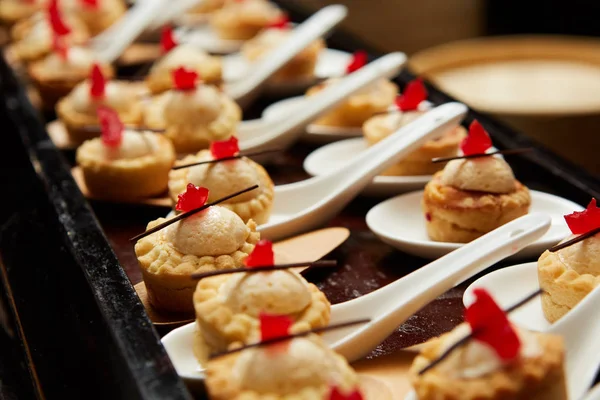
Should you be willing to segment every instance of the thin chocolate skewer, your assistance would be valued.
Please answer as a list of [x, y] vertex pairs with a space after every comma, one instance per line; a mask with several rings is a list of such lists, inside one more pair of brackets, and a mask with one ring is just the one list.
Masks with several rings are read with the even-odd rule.
[[582, 234], [568, 241], [554, 246], [549, 249], [548, 251], [553, 252], [563, 249], [583, 240], [584, 240], [595, 235], [600, 232], [600, 227], [597, 228]]
[[258, 185], [254, 185], [250, 187], [242, 190], [241, 190], [230, 195], [226, 196], [211, 203], [206, 204], [200, 207], [180, 214], [140, 234], [130, 238], [130, 241], [136, 241], [140, 239], [158, 231], [180, 220], [204, 210], [211, 206], [215, 205], [255, 189], [259, 187]]
[[269, 149], [271, 150], [256, 151], [258, 152], [240, 154], [211, 160], [207, 160], [188, 164], [174, 166], [171, 170], [175, 170], [192, 167], [194, 166], [207, 164], [237, 159], [245, 157], [250, 157], [269, 153], [282, 151], [282, 149]]
[[432, 159], [432, 163], [437, 163], [460, 159], [469, 159], [486, 157], [491, 156], [498, 154], [507, 155], [520, 154], [528, 152], [533, 151], [533, 148], [519, 148], [521, 149], [516, 149], [498, 150], [493, 152], [467, 155], [460, 156], [446, 157], [441, 157]]
[[[165, 132], [165, 129], [154, 128], [144, 127], [129, 126], [125, 126], [124, 129], [125, 130], [137, 131], [141, 132], [146, 131], [152, 132], [159, 133]], [[82, 129], [88, 132], [99, 133], [102, 131], [102, 130], [101, 126], [97, 125], [86, 125], [88, 126], [83, 126]]]
[[240, 268], [235, 268], [211, 271], [202, 273], [193, 273], [190, 278], [196, 280], [219, 275], [236, 273], [247, 272], [260, 272], [282, 270], [305, 266], [314, 267], [332, 267], [337, 265], [337, 260], [319, 260], [321, 261], [309, 262], [303, 262], [284, 264], [279, 264]]
[[289, 340], [294, 338], [306, 336], [313, 333], [319, 333], [343, 328], [355, 325], [369, 323], [371, 319], [362, 319], [340, 323], [323, 327], [316, 328], [309, 330], [289, 335], [273, 338], [259, 342], [246, 345], [245, 346], [217, 353], [211, 354], [209, 358], [211, 359], [239, 352], [246, 349], [265, 346]]
[[[467, 343], [473, 336], [478, 331], [474, 331], [459, 340], [442, 353], [439, 357], [434, 360], [428, 365], [418, 372], [419, 376], [425, 373], [437, 365], [451, 354], [453, 351]], [[522, 300], [510, 307], [505, 310], [506, 313], [509, 313], [517, 309], [530, 301], [534, 298], [542, 293], [542, 289], [539, 289]]]

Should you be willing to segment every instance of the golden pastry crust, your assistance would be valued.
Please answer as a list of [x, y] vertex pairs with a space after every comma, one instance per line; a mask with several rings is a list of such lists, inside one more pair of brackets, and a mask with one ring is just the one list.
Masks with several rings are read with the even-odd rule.
[[[57, 117], [64, 123], [66, 131], [70, 138], [73, 142], [80, 143], [93, 138], [99, 136], [98, 132], [85, 128], [91, 126], [98, 126], [99, 122], [96, 114], [81, 113], [74, 109], [70, 96], [67, 96], [58, 101], [56, 108]], [[134, 127], [140, 126], [143, 120], [143, 111], [142, 98], [145, 94], [145, 90], [139, 83], [133, 82], [121, 82], [111, 82], [118, 83], [121, 89], [134, 92], [139, 101], [128, 104], [128, 108], [124, 109], [115, 109], [117, 112], [123, 124]]]
[[[596, 275], [577, 270], [569, 265], [568, 261], [564, 260], [561, 253], [566, 250], [576, 250], [567, 248], [556, 252], [545, 251], [540, 257], [537, 264], [540, 287], [543, 291], [542, 296], [542, 308], [547, 321], [554, 322], [559, 319], [571, 309], [596, 287], [600, 284], [600, 275]], [[594, 241], [598, 240], [595, 236], [584, 240], [577, 245], [582, 246], [586, 246], [586, 241]]]
[[[260, 393], [256, 391], [242, 388], [235, 378], [232, 372], [240, 353], [236, 353], [218, 358], [212, 360], [207, 363], [206, 374], [206, 384], [211, 399], [216, 400], [307, 400], [324, 399], [330, 390], [329, 385], [319, 385], [311, 387], [305, 387], [293, 394], [282, 395], [277, 393]], [[359, 378], [343, 357], [331, 351], [331, 356], [335, 358], [336, 363], [338, 370], [335, 375], [335, 383], [343, 392], [349, 392], [357, 387]], [[310, 335], [308, 340], [321, 340], [315, 335]], [[323, 371], [324, 374], [329, 371]]]
[[125, 13], [127, 9], [125, 3], [121, 0], [99, 0], [97, 9], [78, 4], [72, 12], [82, 19], [87, 26], [91, 35], [94, 36], [102, 32], [118, 21]]
[[[190, 65], [190, 63], [186, 63], [186, 69], [194, 71], [198, 73], [204, 83], [219, 86], [222, 84], [222, 61], [220, 57], [212, 56], [207, 56], [204, 61], [196, 65]], [[173, 89], [173, 82], [172, 73], [175, 68], [161, 67], [161, 60], [158, 60], [151, 70], [145, 81], [147, 86], [152, 94], [159, 94], [171, 89]]]
[[[49, 74], [45, 65], [44, 60], [39, 60], [29, 65], [28, 70], [28, 74], [33, 85], [39, 93], [43, 104], [43, 109], [53, 109], [59, 101], [67, 96], [75, 87], [78, 84], [85, 80], [89, 75], [89, 69], [85, 68], [74, 70], [65, 71], [64, 76], [58, 76], [54, 74]], [[113, 67], [109, 65], [102, 65], [101, 69], [106, 79], [112, 79], [115, 74]]]
[[83, 143], [77, 150], [76, 156], [77, 164], [81, 167], [87, 188], [94, 197], [121, 200], [148, 197], [160, 194], [166, 191], [168, 186], [168, 175], [176, 158], [174, 149], [170, 141], [159, 134], [148, 133], [156, 146], [150, 154], [135, 158], [110, 160], [97, 153], [93, 141], [101, 141], [99, 137]]
[[[455, 156], [458, 152], [460, 144], [467, 134], [464, 127], [460, 126], [445, 133], [439, 138], [426, 142], [422, 147], [406, 156], [405, 158], [393, 166], [385, 170], [381, 175], [392, 176], [431, 175], [445, 167], [445, 163], [432, 163], [431, 160], [438, 157], [450, 157]], [[366, 121], [363, 127], [364, 136], [370, 147], [387, 137], [396, 130], [388, 122], [390, 115], [385, 114], [375, 116]], [[401, 123], [400, 126], [405, 125]]]
[[[216, 256], [206, 256], [200, 257], [189, 254], [184, 254], [177, 250], [174, 245], [165, 239], [163, 230], [141, 239], [135, 244], [135, 252], [142, 271], [142, 275], [148, 292], [149, 301], [156, 309], [175, 312], [193, 312], [193, 298], [196, 281], [190, 279], [191, 274], [216, 270], [235, 268], [243, 266], [243, 261], [252, 252], [261, 235], [256, 231], [256, 224], [250, 220], [246, 225], [249, 229], [249, 233], [243, 245], [233, 253]], [[164, 217], [148, 223], [147, 230], [166, 221]]]
[[[247, 40], [252, 38], [257, 35], [260, 31], [284, 15], [277, 7], [263, 0], [247, 0], [244, 2], [233, 2], [216, 11], [211, 15], [210, 24], [220, 38], [231, 40]], [[257, 7], [243, 3], [252, 3], [258, 3]]]
[[187, 11], [187, 13], [192, 14], [206, 14], [211, 13], [222, 8], [226, 4], [226, 0], [204, 0], [194, 7]]
[[[326, 46], [324, 39], [318, 39], [310, 44], [309, 46], [293, 58], [270, 78], [274, 81], [296, 79], [305, 79], [314, 77], [315, 68], [318, 60], [319, 55]], [[280, 44], [280, 40], [277, 40], [275, 46], [264, 43], [261, 39], [261, 35], [278, 34], [282, 34], [286, 36], [287, 32], [282, 32], [278, 29], [267, 29], [255, 37], [244, 44], [241, 49], [242, 55], [248, 60], [252, 62], [259, 60], [267, 56], [276, 46]]]
[[410, 376], [412, 384], [420, 400], [495, 400], [504, 399], [527, 400], [567, 400], [565, 378], [563, 370], [564, 356], [563, 340], [560, 336], [535, 333], [542, 348], [541, 354], [535, 357], [522, 358], [510, 364], [499, 370], [481, 377], [471, 379], [450, 377], [442, 373], [435, 367], [421, 375], [417, 373], [439, 356], [446, 334], [427, 343], [424, 347], [421, 354], [415, 358], [410, 370]]
[[[329, 126], [348, 127], [362, 127], [365, 122], [376, 114], [384, 112], [393, 105], [398, 93], [398, 87], [393, 82], [383, 79], [373, 84], [375, 85], [351, 96], [344, 102], [326, 114], [315, 121], [316, 124]], [[313, 95], [324, 89], [328, 83], [324, 82], [309, 89], [306, 93], [307, 97]]]
[[0, 1], [0, 22], [2, 25], [11, 26], [22, 20], [29, 18], [42, 9], [44, 5], [43, 2], [37, 1], [33, 1], [32, 4], [27, 2], [18, 0], [8, 1]]
[[[243, 158], [238, 162], [247, 162], [255, 169], [258, 176], [258, 181], [254, 183], [259, 185], [259, 188], [253, 191], [254, 197], [250, 200], [239, 202], [234, 198], [219, 205], [229, 209], [238, 215], [246, 222], [251, 219], [259, 225], [267, 222], [270, 216], [274, 197], [274, 184], [267, 172], [261, 165], [247, 158]], [[177, 203], [178, 195], [186, 191], [187, 184], [191, 182], [188, 177], [190, 168], [172, 170], [169, 174], [169, 195], [175, 205]], [[203, 150], [194, 155], [189, 155], [180, 160], [176, 161], [175, 165], [183, 165], [205, 160], [212, 159], [208, 150]], [[207, 188], [211, 191], [211, 186]]]
[[[202, 279], [197, 285], [194, 295], [194, 306], [196, 313], [198, 326], [201, 332], [195, 339], [194, 350], [196, 356], [202, 363], [206, 361], [206, 356], [215, 352], [239, 347], [246, 344], [258, 341], [260, 336], [260, 324], [258, 318], [243, 312], [236, 312], [218, 297], [219, 288], [230, 278], [226, 275]], [[322, 292], [314, 284], [306, 282], [311, 298], [309, 305], [300, 312], [289, 316], [295, 321], [291, 328], [291, 332], [299, 332], [318, 327], [326, 326], [329, 322], [330, 316], [330, 303]]]
[[208, 148], [211, 141], [226, 140], [234, 134], [238, 124], [241, 120], [241, 109], [234, 101], [225, 96], [221, 96], [221, 111], [216, 119], [206, 126], [200, 126], [186, 125], [184, 120], [181, 125], [171, 126], [167, 126], [164, 116], [164, 111], [170, 92], [166, 92], [152, 98], [145, 107], [143, 111], [143, 119], [146, 126], [153, 129], [165, 129], [165, 134], [173, 143], [177, 152], [182, 154], [196, 152], [200, 150]]
[[461, 243], [467, 243], [489, 232], [502, 225], [528, 213], [531, 200], [529, 189], [515, 179], [515, 188], [513, 192], [505, 194], [496, 194], [461, 190], [441, 183], [442, 170], [434, 175], [433, 179], [426, 185], [422, 202], [422, 208], [426, 218], [426, 226], [429, 237], [435, 241]]

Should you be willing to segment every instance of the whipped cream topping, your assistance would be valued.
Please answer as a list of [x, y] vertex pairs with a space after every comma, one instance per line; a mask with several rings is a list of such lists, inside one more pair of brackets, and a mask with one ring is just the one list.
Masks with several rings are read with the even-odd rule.
[[247, 19], [263, 19], [266, 24], [282, 13], [279, 9], [268, 1], [262, 0], [246, 0], [239, 2], [229, 2], [222, 11], [229, 13], [236, 16], [236, 18]]
[[158, 72], [170, 73], [171, 71], [181, 67], [188, 69], [194, 69], [199, 65], [210, 59], [210, 55], [204, 51], [188, 44], [182, 44], [175, 47], [161, 58], [151, 69], [151, 74]]
[[301, 312], [311, 303], [311, 297], [306, 280], [296, 272], [289, 270], [279, 270], [275, 271], [250, 273], [241, 273], [233, 275], [220, 287], [218, 296], [220, 301], [236, 312], [258, 317], [261, 312], [280, 315], [289, 315]]
[[[249, 159], [242, 158], [233, 160], [195, 166], [190, 168], [188, 174], [188, 181], [197, 186], [201, 186], [210, 188], [209, 201], [213, 201], [249, 187], [259, 183], [259, 175]], [[235, 197], [228, 203], [238, 203], [248, 201], [256, 197], [256, 191], [251, 191]], [[209, 151], [203, 151], [198, 161], [213, 159]]]
[[53, 71], [54, 74], [59, 75], [65, 75], [75, 71], [84, 71], [87, 73], [92, 67], [95, 61], [94, 55], [91, 50], [86, 48], [73, 46], [68, 49], [66, 59], [55, 53], [52, 53], [47, 56], [44, 61], [46, 70], [49, 72]]
[[133, 159], [142, 157], [154, 153], [158, 148], [158, 144], [156, 139], [156, 135], [146, 132], [125, 131], [123, 133], [122, 140], [120, 146], [115, 148], [104, 146], [102, 146], [105, 156], [112, 159]]
[[[594, 276], [600, 276], [600, 234], [597, 234], [558, 251], [555, 253], [563, 264], [568, 268], [573, 270], [580, 274], [590, 274]], [[573, 238], [574, 236], [565, 239], [565, 241]]]
[[[499, 370], [505, 365], [492, 348], [486, 344], [477, 340], [469, 340], [466, 344], [451, 352], [451, 354], [436, 366], [435, 369], [445, 374], [454, 378], [471, 379], [481, 377]], [[524, 358], [532, 358], [538, 356], [542, 353], [542, 349], [536, 336], [534, 333], [513, 326], [518, 336], [521, 343], [521, 347], [519, 357]], [[439, 350], [440, 355], [449, 348], [456, 342], [472, 332], [467, 324], [462, 324], [449, 333], [444, 344]]]
[[249, 229], [238, 215], [225, 208], [213, 205], [206, 210], [190, 216], [172, 224], [164, 229], [165, 239], [173, 244], [178, 251], [186, 255], [205, 256], [215, 256], [231, 254], [242, 247], [250, 233]]
[[263, 46], [271, 49], [279, 45], [289, 38], [291, 31], [284, 29], [271, 28], [262, 30], [256, 37], [250, 40], [247, 44], [251, 43], [255, 45]]
[[442, 184], [455, 187], [462, 190], [479, 191], [493, 193], [509, 193], [515, 190], [515, 178], [512, 169], [505, 160], [499, 157], [492, 156], [483, 158], [451, 160], [446, 166], [443, 171], [441, 179]]
[[168, 93], [168, 98], [165, 105], [164, 116], [167, 125], [208, 125], [218, 118], [222, 108], [221, 103], [221, 93], [213, 86], [201, 84], [195, 90], [189, 91], [181, 91], [173, 90]]
[[97, 105], [106, 105], [118, 111], [125, 111], [133, 104], [138, 101], [138, 92], [133, 90], [124, 83], [113, 81], [107, 81], [105, 88], [105, 96], [101, 99], [93, 99], [90, 95], [90, 83], [86, 80], [75, 87], [69, 95], [74, 110], [83, 114], [96, 115]]
[[337, 381], [336, 376], [339, 372], [339, 368], [331, 350], [327, 349], [320, 341], [303, 338], [294, 338], [287, 344], [287, 348], [278, 349], [268, 348], [256, 348], [243, 351], [235, 362], [232, 372], [233, 377], [238, 381], [241, 388], [247, 390], [251, 390], [261, 393], [277, 394], [281, 395], [294, 394], [305, 387], [316, 387]]
[[385, 127], [391, 131], [395, 131], [400, 128], [406, 125], [415, 120], [421, 116], [426, 113], [423, 111], [411, 111], [409, 112], [395, 111], [384, 116], [384, 120], [383, 123]]

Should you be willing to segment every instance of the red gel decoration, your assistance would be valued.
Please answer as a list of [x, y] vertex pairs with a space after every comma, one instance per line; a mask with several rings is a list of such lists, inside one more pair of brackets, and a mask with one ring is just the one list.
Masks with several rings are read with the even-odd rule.
[[288, 16], [286, 15], [282, 15], [282, 16], [278, 18], [272, 22], [268, 25], [267, 24], [267, 28], [280, 29], [286, 29], [290, 28], [290, 20]]
[[52, 47], [55, 53], [57, 53], [62, 60], [65, 61], [68, 59], [68, 48], [65, 43], [62, 39], [62, 37], [58, 35], [53, 33], [52, 42]]
[[426, 220], [430, 222], [432, 219], [431, 214], [429, 213], [427, 213], [425, 214]]
[[250, 268], [257, 266], [267, 266], [274, 265], [274, 255], [271, 241], [265, 239], [261, 239], [255, 246], [251, 254], [249, 254], [245, 261], [245, 265]]
[[592, 198], [585, 211], [577, 211], [564, 216], [566, 223], [573, 234], [582, 234], [600, 227], [600, 210], [597, 206], [595, 198]]
[[473, 291], [476, 298], [474, 303], [465, 310], [465, 320], [470, 326], [473, 333], [473, 338], [487, 344], [494, 349], [498, 356], [503, 360], [508, 361], [514, 359], [519, 353], [521, 344], [519, 338], [510, 323], [505, 313], [496, 303], [490, 295], [485, 289], [478, 288]]
[[95, 99], [99, 99], [104, 97], [105, 93], [105, 86], [106, 82], [101, 70], [98, 64], [94, 64], [91, 73], [90, 78], [91, 82], [90, 89], [90, 96]]
[[214, 159], [218, 159], [230, 157], [237, 155], [239, 152], [238, 140], [235, 136], [231, 136], [228, 140], [211, 142], [210, 146], [210, 150], [212, 155]]
[[53, 32], [57, 35], [61, 36], [69, 34], [71, 30], [66, 24], [62, 18], [62, 16], [58, 6], [58, 0], [51, 0], [48, 7], [48, 16], [51, 27]]
[[489, 135], [478, 121], [474, 120], [471, 124], [469, 128], [469, 133], [467, 137], [462, 141], [461, 145], [461, 149], [464, 155], [481, 154], [485, 153], [492, 145], [491, 139]]
[[408, 83], [404, 91], [401, 95], [397, 97], [396, 101], [396, 105], [400, 111], [411, 111], [416, 110], [421, 102], [427, 99], [428, 93], [423, 83], [422, 79], [418, 78]]
[[201, 207], [205, 205], [208, 198], [209, 193], [208, 189], [204, 187], [200, 187], [196, 186], [189, 182], [184, 193], [178, 195], [178, 200], [176, 206], [176, 210], [185, 212]]
[[361, 393], [358, 389], [354, 389], [354, 390], [348, 393], [343, 393], [340, 388], [336, 386], [332, 386], [327, 400], [363, 400], [363, 397]]
[[102, 141], [105, 146], [114, 148], [120, 146], [123, 134], [124, 126], [119, 117], [117, 112], [111, 108], [102, 105], [97, 107], [97, 114], [101, 128], [101, 137]]
[[198, 73], [191, 70], [187, 70], [183, 67], [180, 67], [173, 71], [173, 77], [174, 85], [176, 89], [185, 91], [192, 90], [196, 88], [196, 84], [198, 77]]
[[261, 336], [261, 342], [266, 340], [273, 339], [289, 335], [289, 330], [293, 323], [292, 319], [286, 315], [274, 315], [261, 312], [259, 316]]
[[167, 26], [163, 27], [161, 34], [161, 39], [160, 41], [161, 47], [163, 54], [167, 53], [175, 47], [177, 46], [177, 43], [174, 38], [172, 27], [167, 25]]
[[349, 74], [358, 70], [363, 67], [367, 63], [368, 57], [367, 53], [364, 51], [360, 50], [353, 53], [352, 58], [350, 62], [347, 66], [346, 69], [346, 73]]
[[89, 8], [92, 9], [97, 9], [99, 6], [99, 0], [81, 0], [81, 2], [84, 6]]

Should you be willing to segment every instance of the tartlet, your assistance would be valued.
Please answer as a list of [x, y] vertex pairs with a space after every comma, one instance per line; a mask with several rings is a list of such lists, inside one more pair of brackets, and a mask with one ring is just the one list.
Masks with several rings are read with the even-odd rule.
[[[230, 193], [238, 191], [257, 184], [259, 188], [221, 203], [222, 206], [231, 210], [237, 214], [245, 221], [252, 219], [259, 225], [267, 222], [270, 216], [274, 195], [274, 184], [267, 172], [261, 165], [246, 157], [193, 166], [188, 168], [174, 169], [169, 173], [169, 194], [175, 205], [178, 195], [184, 192], [189, 183], [199, 186], [206, 187], [210, 190], [209, 202], [224, 197]], [[189, 155], [176, 162], [175, 166], [186, 165], [204, 161], [216, 160], [223, 157], [215, 154], [209, 150], [203, 150], [194, 155]]]
[[173, 79], [173, 74], [176, 69], [182, 67], [189, 71], [194, 71], [202, 78], [203, 82], [217, 86], [221, 85], [222, 81], [222, 61], [220, 57], [212, 56], [197, 47], [187, 44], [177, 45], [173, 38], [172, 30], [169, 28], [164, 29], [161, 41], [161, 45], [164, 55], [153, 64], [146, 79], [146, 83], [150, 91], [154, 94], [158, 94], [174, 88]]
[[106, 106], [115, 110], [124, 124], [131, 126], [139, 126], [142, 120], [142, 98], [145, 94], [145, 89], [135, 82], [117, 81], [109, 81], [104, 83], [100, 67], [93, 65], [91, 79], [80, 83], [66, 96], [57, 103], [56, 110], [58, 118], [64, 123], [67, 134], [73, 142], [80, 143], [88, 139], [98, 136], [97, 131], [89, 128], [99, 125], [97, 114], [98, 106]]
[[[246, 224], [234, 213], [225, 207], [212, 206], [205, 210], [189, 216], [172, 224], [157, 232], [140, 239], [135, 246], [135, 252], [142, 271], [142, 276], [146, 286], [150, 303], [156, 309], [169, 312], [191, 313], [194, 309], [193, 298], [196, 282], [190, 278], [193, 273], [241, 267], [244, 261], [260, 238], [260, 234], [256, 232], [256, 225], [252, 220]], [[147, 228], [150, 229], [166, 221], [163, 217], [149, 223]]]
[[[194, 71], [188, 71], [181, 67], [173, 72], [175, 88], [167, 91], [153, 98], [146, 107], [144, 111], [144, 121], [146, 126], [155, 129], [165, 129], [165, 135], [173, 142], [177, 153], [191, 153], [207, 148], [212, 141], [225, 140], [233, 135], [241, 119], [241, 109], [234, 101], [214, 86], [194, 83], [197, 75]], [[187, 76], [193, 76], [189, 83], [177, 82], [177, 77]]]
[[2, 0], [0, 3], [0, 22], [2, 25], [11, 26], [20, 21], [28, 18], [44, 8], [47, 2], [46, 0]]
[[[57, 102], [69, 94], [77, 85], [88, 77], [91, 69], [96, 61], [91, 50], [78, 46], [66, 49], [66, 54], [62, 54], [56, 51], [41, 59], [30, 64], [28, 68], [28, 74], [33, 85], [39, 93], [43, 103], [43, 107], [47, 109], [53, 109]], [[110, 80], [114, 75], [114, 70], [109, 64], [102, 64], [100, 67], [105, 77]]]
[[[323, 39], [318, 39], [311, 43], [308, 47], [298, 54], [273, 75], [272, 80], [309, 79], [314, 78], [315, 69], [320, 52], [326, 47]], [[269, 56], [269, 53], [285, 42], [291, 36], [291, 31], [284, 27], [282, 28], [273, 27], [265, 29], [255, 37], [245, 42], [241, 49], [242, 54], [249, 62], [254, 62]]]
[[343, 394], [355, 391], [358, 384], [358, 377], [344, 358], [329, 348], [319, 336], [313, 334], [306, 337], [296, 337], [285, 343], [276, 346], [286, 346], [282, 348], [261, 347], [245, 349], [240, 352], [212, 359], [207, 363], [206, 376], [206, 384], [211, 400], [304, 400], [327, 399], [332, 385], [336, 385]]
[[96, 138], [86, 141], [76, 151], [76, 161], [82, 170], [85, 184], [89, 192], [96, 198], [119, 200], [135, 199], [154, 196], [166, 192], [168, 181], [168, 174], [175, 160], [175, 152], [169, 140], [158, 133], [129, 131], [125, 130], [117, 143], [107, 143], [104, 138]]
[[260, 31], [270, 25], [284, 16], [284, 13], [275, 5], [266, 0], [243, 0], [229, 2], [222, 8], [211, 14], [210, 23], [212, 28], [220, 38], [232, 40], [247, 40], [252, 38], [257, 35]]
[[[539, 283], [542, 290], [542, 309], [547, 320], [554, 323], [574, 307], [597, 286], [600, 284], [600, 234], [596, 234], [571, 245], [553, 252], [547, 250], [540, 257], [537, 263]], [[598, 212], [595, 199], [593, 199], [586, 211], [574, 213], [565, 217], [569, 223], [569, 217], [574, 215], [580, 218], [589, 218], [590, 213]], [[577, 234], [586, 233], [577, 230], [570, 224], [570, 228]], [[573, 236], [562, 241], [573, 240]]]
[[187, 13], [193, 15], [198, 14], [202, 15], [209, 14], [213, 12], [222, 8], [226, 4], [227, 0], [204, 0], [198, 4], [187, 11]]
[[60, 6], [68, 13], [75, 15], [85, 23], [91, 35], [93, 36], [97, 35], [110, 27], [124, 15], [127, 9], [125, 2], [122, 0], [62, 0], [65, 4]]
[[[437, 172], [425, 188], [422, 203], [422, 208], [425, 215], [427, 232], [430, 238], [435, 241], [461, 243], [467, 243], [510, 221], [528, 213], [531, 200], [529, 189], [515, 179], [512, 169], [505, 160], [496, 156], [477, 158], [452, 160], [445, 166], [444, 170]], [[469, 134], [462, 146], [464, 152], [466, 140], [474, 140], [475, 125], [471, 125]], [[487, 135], [482, 127], [483, 134]]]

